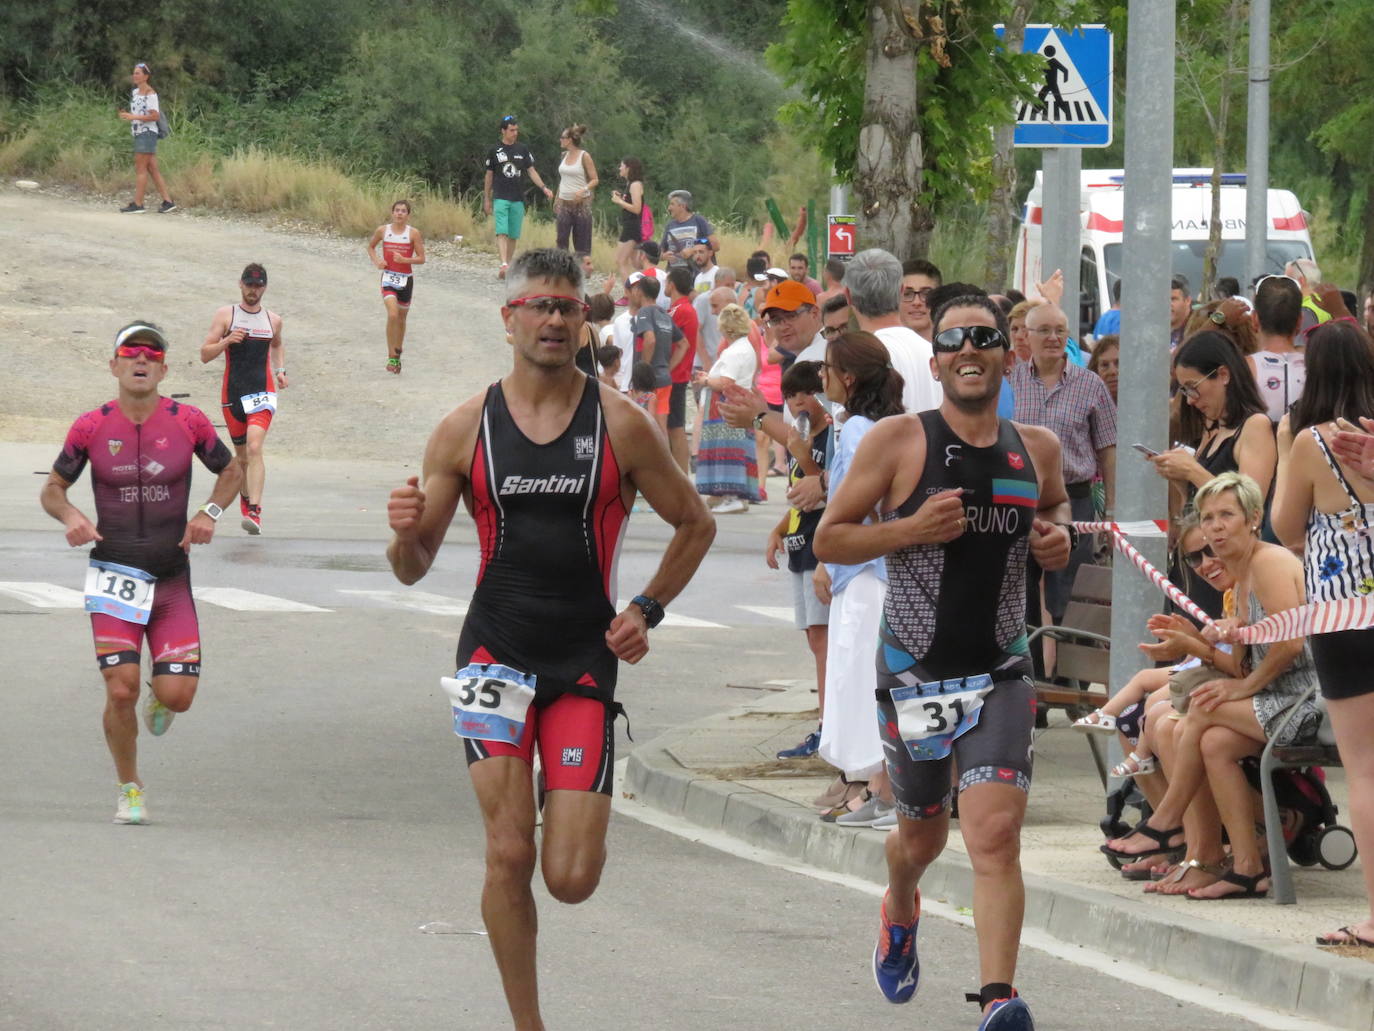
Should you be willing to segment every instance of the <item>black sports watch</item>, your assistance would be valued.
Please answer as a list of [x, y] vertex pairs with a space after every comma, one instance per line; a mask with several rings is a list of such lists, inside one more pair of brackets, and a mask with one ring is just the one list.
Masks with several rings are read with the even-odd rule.
[[1078, 547], [1080, 537], [1080, 533], [1074, 525], [1068, 522], [1055, 524], [1067, 530], [1070, 541], [1070, 549], [1072, 550]]
[[656, 600], [640, 594], [632, 599], [632, 603], [639, 608], [645, 620], [648, 629], [652, 629], [661, 623], [665, 615], [664, 607]]

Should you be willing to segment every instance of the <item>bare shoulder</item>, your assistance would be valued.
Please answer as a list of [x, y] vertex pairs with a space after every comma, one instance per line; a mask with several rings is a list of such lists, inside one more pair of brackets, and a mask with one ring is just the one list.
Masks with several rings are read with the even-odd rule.
[[486, 395], [486, 391], [474, 395], [449, 412], [439, 423], [431, 436], [427, 453], [427, 461], [433, 461], [442, 467], [455, 468], [466, 473], [476, 442]]
[[269, 311], [268, 314], [270, 324], [275, 333], [279, 333], [283, 324], [283, 317], [279, 314], [275, 312]]
[[[907, 447], [924, 442], [925, 435], [924, 427], [919, 415], [913, 413], [888, 416], [877, 421], [864, 437], [861, 446], [865, 446], [872, 450], [877, 447], [881, 447], [885, 450], [895, 447]], [[870, 441], [878, 442], [872, 445]]]
[[1272, 577], [1296, 574], [1301, 576], [1303, 569], [1302, 562], [1291, 550], [1275, 544], [1260, 543], [1251, 559], [1251, 570], [1257, 575], [1263, 577]]
[[650, 433], [658, 433], [658, 428], [646, 411], [617, 390], [602, 383], [598, 383], [599, 395], [612, 445], [618, 453], [629, 455], [636, 453]]
[[232, 319], [232, 313], [235, 306], [231, 303], [217, 308], [212, 319], [212, 324], [217, 324], [222, 322], [228, 324]]
[[1266, 412], [1257, 412], [1251, 414], [1245, 421], [1242, 427], [1242, 434], [1249, 435], [1267, 435], [1272, 438], [1274, 434], [1274, 426]]
[[1033, 453], [1033, 457], [1056, 455], [1060, 453], [1061, 449], [1060, 441], [1053, 431], [1045, 427], [1028, 424], [1013, 422], [1013, 426], [1021, 437], [1027, 448]]
[[417, 243], [423, 241], [423, 235], [420, 229], [412, 225], [410, 226], [413, 242]]

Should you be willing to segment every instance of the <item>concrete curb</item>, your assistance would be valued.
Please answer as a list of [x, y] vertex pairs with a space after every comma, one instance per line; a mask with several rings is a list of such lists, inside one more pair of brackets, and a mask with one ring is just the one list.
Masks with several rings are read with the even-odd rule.
[[[1253, 1004], [1358, 1031], [1374, 1031], [1374, 965], [1260, 935], [1244, 940], [1231, 928], [1203, 919], [1180, 917], [1139, 902], [1041, 876], [1027, 875], [1025, 926], [1045, 932], [1063, 943], [1088, 948], [1229, 994], [1242, 994]], [[801, 806], [746, 786], [699, 775], [681, 765], [669, 752], [675, 731], [633, 750], [626, 765], [624, 791], [655, 809], [822, 870], [854, 876], [880, 885], [886, 882], [883, 835], [848, 830], [823, 823]], [[922, 891], [961, 907], [972, 905], [972, 873], [964, 855], [947, 852], [926, 872]]]

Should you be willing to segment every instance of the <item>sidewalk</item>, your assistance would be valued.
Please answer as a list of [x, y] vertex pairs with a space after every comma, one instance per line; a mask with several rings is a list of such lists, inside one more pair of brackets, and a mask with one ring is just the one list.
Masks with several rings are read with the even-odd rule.
[[[1374, 1031], [1374, 957], [1350, 949], [1345, 956], [1314, 947], [1313, 936], [1358, 919], [1364, 904], [1360, 860], [1344, 871], [1294, 867], [1298, 905], [1280, 907], [1269, 899], [1210, 903], [1141, 894], [1141, 883], [1124, 881], [1098, 851], [1104, 796], [1085, 742], [1058, 711], [1036, 739], [1035, 779], [1023, 834], [1022, 860], [1027, 889], [1026, 924], [1056, 938], [1249, 999], [1254, 1004], [1361, 1031]], [[644, 804], [818, 868], [884, 884], [883, 832], [823, 824], [809, 803], [831, 781], [834, 771], [819, 760], [777, 761], [774, 753], [799, 741], [816, 724], [815, 691], [801, 685], [767, 694], [739, 708], [673, 730], [633, 751], [627, 764], [624, 791]], [[972, 905], [971, 872], [957, 832], [943, 857], [930, 868], [921, 886], [928, 896], [961, 907]], [[1342, 771], [1331, 770], [1328, 785], [1343, 815], [1347, 810]]]

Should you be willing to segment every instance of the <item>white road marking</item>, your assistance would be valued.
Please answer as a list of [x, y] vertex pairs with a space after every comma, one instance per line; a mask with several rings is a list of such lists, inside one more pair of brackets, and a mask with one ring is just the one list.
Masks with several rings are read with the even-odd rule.
[[794, 616], [794, 611], [792, 607], [776, 606], [737, 605], [739, 609], [769, 618], [789, 623], [793, 622]]
[[32, 606], [45, 608], [84, 609], [84, 594], [80, 591], [48, 583], [38, 582], [0, 582], [0, 594], [7, 595]]
[[[1038, 929], [1024, 928], [1021, 937], [1022, 944], [1057, 958], [1139, 987], [1147, 987], [1181, 1003], [1190, 1004], [1230, 1017], [1237, 1016], [1274, 1031], [1338, 1031], [1335, 1026], [1262, 1008], [1242, 998], [1172, 978], [1166, 974], [1079, 946], [1063, 942]], [[621, 815], [679, 837], [749, 861], [846, 887], [880, 900], [887, 888], [862, 879], [806, 866], [771, 851], [751, 846], [720, 831], [703, 828], [623, 796], [623, 779], [628, 758], [617, 760], [612, 791], [613, 809]], [[956, 907], [928, 898], [922, 898], [922, 916], [931, 915], [972, 928], [973, 917], [962, 915]]]
[[[724, 625], [717, 623], [668, 611], [659, 626], [705, 629], [725, 629]], [[629, 600], [622, 599], [617, 602], [617, 612], [622, 611], [630, 604]]]
[[221, 587], [193, 587], [192, 592], [196, 601], [240, 611], [277, 612], [330, 612], [331, 610], [283, 598], [235, 588]]
[[356, 597], [367, 598], [391, 606], [445, 616], [465, 616], [468, 610], [468, 603], [444, 596], [421, 591], [395, 590], [339, 589], [339, 593]]

